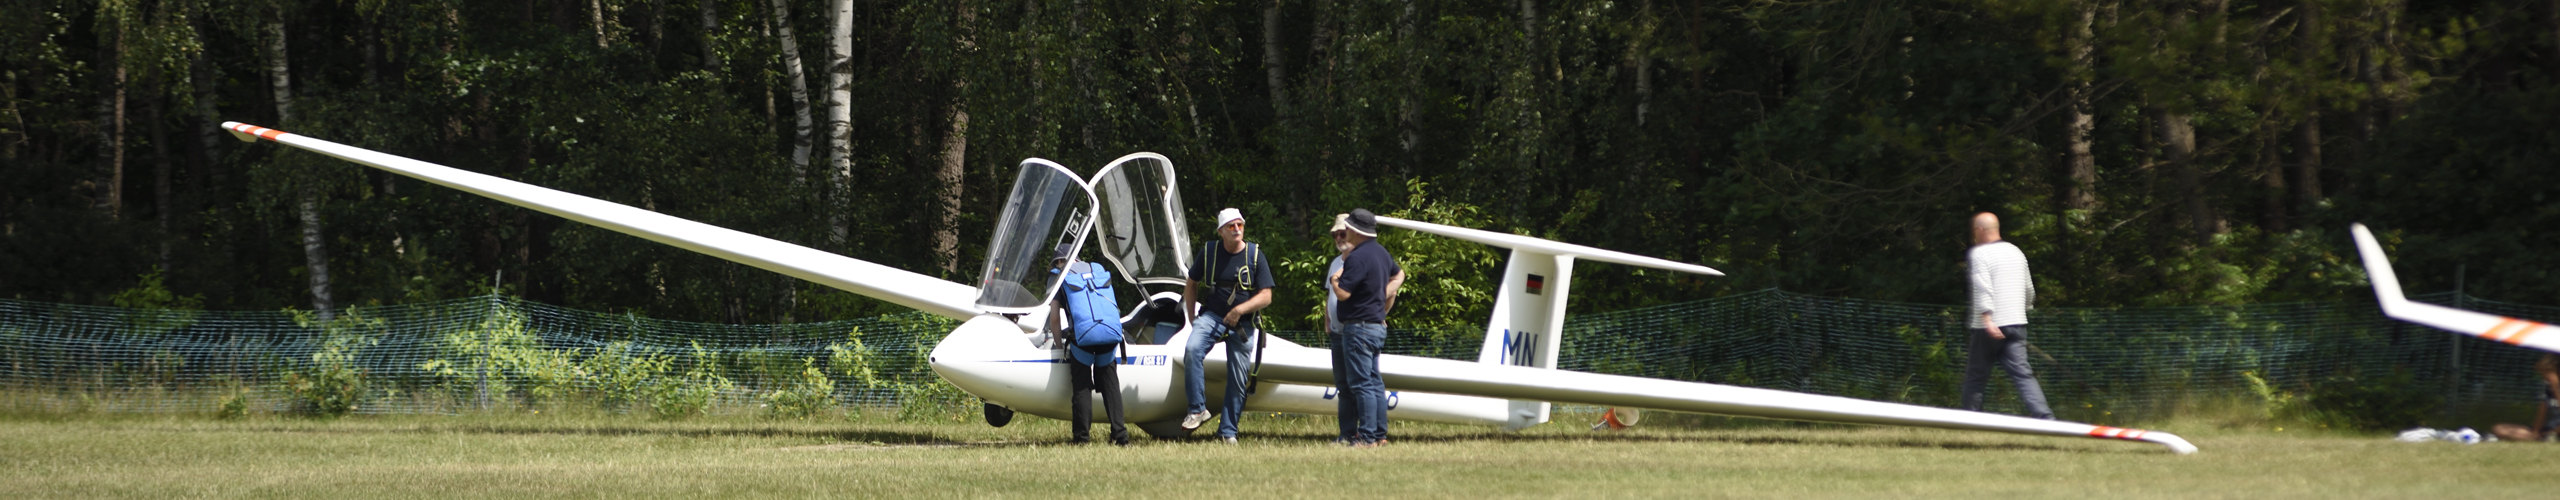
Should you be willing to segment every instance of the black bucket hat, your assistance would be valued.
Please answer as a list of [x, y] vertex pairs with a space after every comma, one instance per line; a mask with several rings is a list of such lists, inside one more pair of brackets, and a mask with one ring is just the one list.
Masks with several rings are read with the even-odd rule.
[[1349, 229], [1362, 235], [1373, 238], [1377, 237], [1376, 216], [1365, 208], [1360, 208], [1352, 211], [1349, 215], [1347, 220]]

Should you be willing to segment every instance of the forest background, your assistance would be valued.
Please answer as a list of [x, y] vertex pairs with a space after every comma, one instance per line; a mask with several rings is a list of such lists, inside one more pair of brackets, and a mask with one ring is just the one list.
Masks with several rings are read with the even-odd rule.
[[[944, 0], [15, 0], [0, 6], [0, 297], [136, 307], [327, 310], [502, 292], [563, 306], [711, 323], [803, 322], [895, 313], [897, 307], [308, 153], [233, 141], [216, 124], [243, 121], [611, 200], [955, 280], [970, 280], [1018, 161], [1041, 156], [1089, 173], [1126, 152], [1158, 151], [1175, 161], [1196, 236], [1219, 207], [1240, 206], [1282, 270], [1276, 328], [1307, 329], [1330, 216], [1354, 207], [1706, 264], [1729, 277], [1666, 276], [1608, 264], [1577, 268], [1575, 311], [1607, 311], [1773, 288], [1819, 295], [1960, 304], [1967, 215], [1992, 210], [2035, 263], [2042, 306], [2191, 305], [2370, 297], [2344, 237], [2348, 221], [2382, 230], [2408, 286], [2531, 304], [2560, 304], [2559, 197], [2560, 1], [1669, 0]], [[1388, 242], [1416, 275], [1400, 320], [1421, 329], [1482, 319], [1503, 254], [1472, 244], [1389, 233]]]

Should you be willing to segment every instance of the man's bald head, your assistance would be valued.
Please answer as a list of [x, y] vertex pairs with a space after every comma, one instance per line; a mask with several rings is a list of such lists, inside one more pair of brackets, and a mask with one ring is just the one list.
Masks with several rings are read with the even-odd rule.
[[1997, 216], [1989, 212], [1982, 212], [1975, 215], [1972, 219], [1972, 231], [1974, 243], [1977, 245], [2000, 241], [1999, 228], [1999, 220]]

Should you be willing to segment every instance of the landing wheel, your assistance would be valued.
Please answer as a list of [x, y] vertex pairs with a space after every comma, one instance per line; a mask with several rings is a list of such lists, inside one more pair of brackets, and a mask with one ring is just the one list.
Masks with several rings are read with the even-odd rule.
[[1015, 412], [1008, 408], [990, 403], [984, 403], [984, 413], [987, 423], [993, 427], [1001, 428], [1009, 424], [1013, 417]]

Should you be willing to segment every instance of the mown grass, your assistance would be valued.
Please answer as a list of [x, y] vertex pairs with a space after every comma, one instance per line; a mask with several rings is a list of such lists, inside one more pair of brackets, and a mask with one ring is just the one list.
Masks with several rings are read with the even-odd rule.
[[1357, 451], [1330, 446], [1331, 418], [1268, 415], [1247, 420], [1243, 445], [1144, 439], [1130, 448], [1064, 445], [1065, 423], [1026, 416], [1004, 429], [946, 418], [904, 423], [881, 415], [796, 421], [725, 415], [675, 421], [608, 415], [357, 416], [330, 421], [264, 415], [224, 421], [200, 415], [0, 414], [0, 498], [133, 497], [381, 498], [884, 497], [1194, 498], [1281, 497], [1613, 497], [2330, 498], [2337, 497], [2478, 498], [2542, 496], [2560, 486], [2560, 446], [2516, 443], [2481, 444], [2398, 443], [2377, 435], [2172, 422], [2159, 427], [2183, 434], [2204, 450], [2182, 457], [2148, 444], [1915, 429], [1817, 425], [1658, 414], [1644, 428], [1603, 434], [1584, 430], [1589, 415], [1561, 415], [1558, 422], [1514, 434], [1462, 426], [1398, 425], [1393, 446]]

